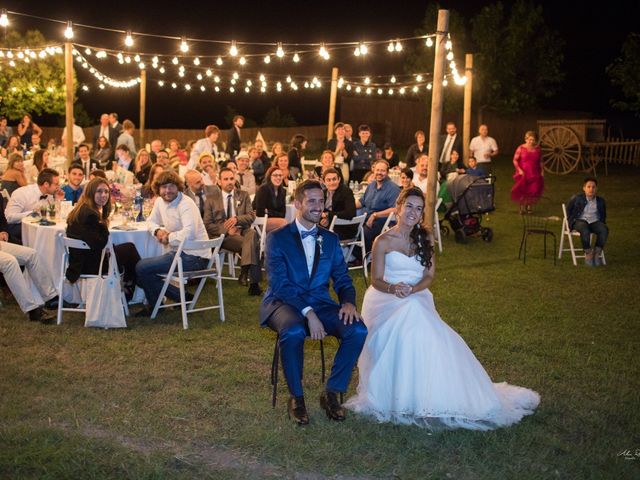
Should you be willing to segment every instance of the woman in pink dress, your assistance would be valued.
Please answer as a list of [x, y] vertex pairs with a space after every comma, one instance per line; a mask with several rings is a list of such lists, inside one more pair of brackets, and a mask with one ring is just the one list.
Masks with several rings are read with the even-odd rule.
[[544, 188], [544, 182], [540, 148], [537, 144], [537, 134], [533, 131], [527, 131], [525, 134], [525, 143], [519, 146], [516, 150], [513, 160], [515, 171], [514, 177], [515, 182], [511, 191], [511, 196], [512, 200], [519, 203], [521, 215], [525, 210], [531, 213], [531, 205], [535, 203], [542, 195]]

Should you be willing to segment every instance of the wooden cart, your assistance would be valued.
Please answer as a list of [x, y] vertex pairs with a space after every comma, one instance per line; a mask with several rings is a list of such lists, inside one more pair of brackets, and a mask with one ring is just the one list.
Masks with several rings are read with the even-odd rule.
[[606, 120], [598, 119], [577, 119], [573, 120], [541, 120], [537, 122], [544, 169], [550, 173], [563, 175], [578, 170], [588, 172], [595, 175], [597, 165], [603, 161], [606, 175], [608, 162], [612, 162], [636, 165], [640, 164], [640, 141], [636, 140], [612, 139], [605, 135]]

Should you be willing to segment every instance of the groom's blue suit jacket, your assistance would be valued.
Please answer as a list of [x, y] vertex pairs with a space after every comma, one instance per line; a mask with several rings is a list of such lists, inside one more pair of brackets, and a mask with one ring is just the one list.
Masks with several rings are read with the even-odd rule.
[[283, 302], [301, 311], [308, 306], [318, 310], [325, 306], [338, 304], [330, 297], [329, 280], [333, 280], [333, 287], [339, 298], [340, 304], [349, 303], [355, 305], [355, 290], [344, 259], [337, 235], [323, 228], [318, 228], [320, 241], [316, 239], [316, 248], [312, 272], [309, 276], [304, 249], [295, 221], [270, 233], [267, 237], [266, 256], [267, 273], [269, 278], [269, 287], [265, 293], [260, 310], [261, 325], [265, 326], [270, 316]]

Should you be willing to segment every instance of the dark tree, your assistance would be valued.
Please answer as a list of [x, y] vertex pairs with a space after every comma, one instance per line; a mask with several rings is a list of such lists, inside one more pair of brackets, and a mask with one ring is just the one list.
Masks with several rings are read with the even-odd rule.
[[619, 100], [611, 99], [611, 106], [622, 111], [628, 111], [640, 116], [640, 34], [636, 33], [630, 33], [627, 37], [622, 47], [621, 56], [614, 60], [612, 64], [607, 67], [607, 72], [613, 85], [619, 87], [625, 99]]

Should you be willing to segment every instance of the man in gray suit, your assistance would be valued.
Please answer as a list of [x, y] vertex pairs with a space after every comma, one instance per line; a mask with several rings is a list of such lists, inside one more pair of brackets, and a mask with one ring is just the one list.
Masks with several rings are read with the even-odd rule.
[[214, 195], [220, 195], [220, 190], [217, 186], [205, 185], [203, 177], [201, 173], [195, 170], [188, 170], [184, 176], [187, 188], [185, 189], [184, 194], [191, 198], [196, 204], [200, 212], [202, 218], [204, 219], [205, 205], [206, 201]]
[[263, 294], [259, 284], [262, 275], [259, 259], [259, 238], [252, 226], [255, 216], [248, 193], [236, 188], [236, 182], [234, 172], [230, 169], [225, 167], [219, 171], [219, 191], [212, 195], [206, 200], [204, 210], [204, 225], [211, 239], [225, 233], [225, 238], [222, 245], [224, 249], [241, 254], [241, 273], [239, 279], [240, 284], [249, 286], [248, 293], [255, 296]]

